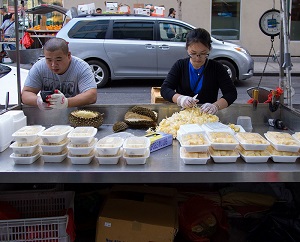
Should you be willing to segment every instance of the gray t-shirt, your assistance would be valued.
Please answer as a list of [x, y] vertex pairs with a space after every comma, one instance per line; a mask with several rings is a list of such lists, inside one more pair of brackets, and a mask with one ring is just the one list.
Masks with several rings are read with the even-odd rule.
[[94, 75], [89, 65], [84, 61], [79, 58], [72, 56], [71, 62], [69, 68], [64, 74], [60, 75], [53, 73], [48, 67], [46, 63], [46, 59], [44, 58], [40, 60], [30, 69], [24, 85], [28, 87], [35, 88], [45, 91], [53, 91], [56, 89], [60, 90], [67, 98], [75, 96], [88, 90], [93, 88], [97, 88]]

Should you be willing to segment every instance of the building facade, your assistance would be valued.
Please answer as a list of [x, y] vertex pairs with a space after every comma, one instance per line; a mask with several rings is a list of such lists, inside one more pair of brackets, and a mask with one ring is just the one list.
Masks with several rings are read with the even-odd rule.
[[[147, 2], [136, 0], [115, 1], [130, 6], [132, 13], [134, 4], [151, 4], [155, 6], [165, 5], [165, 16], [167, 16], [169, 8], [173, 8], [178, 12], [176, 17], [197, 27], [201, 27], [207, 29], [213, 36], [239, 44], [249, 50], [250, 54], [254, 56], [267, 56], [271, 47], [271, 37], [264, 34], [259, 27], [259, 20], [263, 13], [268, 10], [274, 8], [280, 10], [281, 6], [280, 0], [190, 0], [181, 0], [181, 8], [179, 5], [180, 0], [152, 0]], [[289, 27], [290, 39], [290, 52], [292, 56], [300, 56], [300, 0], [287, 0], [290, 7], [290, 17]], [[105, 12], [106, 10], [105, 1], [95, 0], [27, 0], [26, 3], [28, 8], [44, 3], [61, 5], [68, 9], [72, 7], [76, 7], [80, 4], [94, 3], [97, 9], [99, 7]], [[279, 36], [274, 36], [274, 47], [276, 51], [280, 51], [280, 41]], [[14, 0], [0, 0], [4, 6], [12, 5]]]
[[[268, 35], [263, 34], [259, 27], [259, 20], [262, 14], [267, 10], [274, 8], [279, 10], [281, 9], [280, 0], [227, 0], [223, 1], [219, 0], [182, 0], [181, 9], [181, 19], [197, 27], [201, 27], [206, 29], [214, 35], [219, 36], [223, 34], [223, 39], [229, 40], [243, 46], [248, 49], [251, 55], [262, 56], [268, 55], [271, 45], [271, 39]], [[136, 0], [119, 1], [119, 3], [130, 5], [132, 11], [134, 3], [150, 3], [155, 6], [164, 5], [166, 9], [165, 16], [167, 16], [169, 8], [173, 7], [177, 12], [177, 18], [179, 13], [179, 9], [178, 0], [152, 0], [147, 2]], [[300, 31], [300, 9], [295, 7], [300, 6], [300, 0], [290, 0], [291, 11], [294, 18], [291, 23], [291, 32]], [[295, 38], [290, 40], [290, 51], [292, 56], [300, 56], [300, 33], [297, 33]], [[64, 7], [68, 8], [82, 4], [82, 0], [62, 0]], [[104, 1], [96, 0], [85, 0], [85, 3], [95, 3], [96, 7], [101, 7], [104, 13], [106, 8]], [[274, 49], [279, 52], [280, 44], [279, 35], [274, 38]], [[223, 32], [225, 28], [227, 31]]]

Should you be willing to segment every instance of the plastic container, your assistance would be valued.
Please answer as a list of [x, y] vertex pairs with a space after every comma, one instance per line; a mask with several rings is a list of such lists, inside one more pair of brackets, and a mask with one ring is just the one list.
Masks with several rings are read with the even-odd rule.
[[58, 153], [64, 150], [67, 146], [69, 142], [69, 139], [67, 138], [63, 140], [58, 143], [41, 143], [40, 146], [42, 148], [43, 152], [50, 153]]
[[94, 150], [92, 150], [89, 154], [85, 155], [74, 155], [69, 152], [68, 154], [68, 158], [70, 159], [72, 164], [82, 164], [80, 165], [89, 164], [91, 162], [94, 156]]
[[54, 163], [58, 163], [63, 161], [67, 156], [68, 151], [69, 150], [65, 149], [64, 150], [58, 153], [47, 153], [43, 152], [41, 155], [41, 156], [44, 161], [45, 162]]
[[131, 155], [127, 153], [124, 150], [123, 156], [126, 161], [127, 164], [130, 165], [141, 165], [145, 164], [147, 159], [150, 155], [150, 150], [151, 149], [147, 148], [145, 153], [142, 155]]
[[85, 144], [90, 143], [96, 134], [97, 133], [97, 129], [91, 126], [85, 126], [83, 127], [77, 127], [70, 132], [67, 136], [73, 144]]
[[227, 132], [219, 131], [221, 132], [215, 131], [210, 131], [212, 132], [207, 132], [208, 139], [212, 148], [216, 150], [233, 150], [237, 147], [239, 143], [231, 132]]
[[220, 122], [213, 122], [209, 123], [206, 123], [201, 126], [204, 131], [209, 132], [229, 132], [233, 134], [234, 134], [234, 132], [229, 126], [224, 124]]
[[98, 153], [96, 152], [95, 158], [98, 160], [99, 164], [104, 165], [114, 165], [118, 164], [119, 160], [123, 153], [123, 149], [121, 148], [120, 148], [117, 154], [112, 156], [106, 155], [108, 156], [102, 156]]
[[42, 151], [40, 150], [42, 149], [37, 149], [31, 154], [23, 154], [23, 155], [12, 153], [10, 156], [14, 161], [15, 164], [31, 164], [37, 160], [40, 156]]
[[7, 112], [2, 115], [9, 115], [13, 117], [13, 127], [14, 131], [12, 132], [15, 132], [23, 127], [27, 125], [27, 118], [22, 110], [11, 110]]
[[51, 143], [58, 143], [66, 139], [69, 132], [71, 132], [74, 128], [68, 125], [55, 125], [39, 133], [39, 136], [42, 138], [43, 142], [48, 144]]
[[133, 137], [128, 137], [124, 142], [123, 146], [124, 152], [125, 153], [128, 155], [137, 155], [141, 156], [145, 155], [148, 150], [150, 146], [150, 139], [146, 137], [142, 137], [132, 136]]
[[267, 139], [274, 148], [279, 151], [294, 152], [298, 152], [298, 151], [300, 147], [300, 143], [289, 134], [288, 133], [274, 132], [269, 132], [268, 130], [268, 132], [264, 134]]
[[295, 161], [300, 157], [300, 153], [298, 152], [280, 151], [277, 150], [273, 147], [271, 146], [267, 148], [270, 153], [271, 157], [274, 162], [287, 163], [297, 162]]
[[41, 139], [37, 139], [35, 142], [31, 143], [20, 143], [16, 142], [12, 143], [9, 147], [13, 149], [13, 153], [16, 154], [31, 154], [35, 152], [39, 147], [40, 142], [41, 144]]
[[181, 136], [181, 140], [180, 143], [182, 147], [184, 147], [187, 152], [207, 152], [207, 151], [210, 146], [210, 144], [206, 136], [202, 133], [186, 133]]
[[12, 135], [14, 133], [13, 122], [13, 117], [9, 115], [0, 115], [0, 152], [2, 152], [6, 149], [8, 148], [12, 141], [13, 140]]
[[239, 142], [242, 147], [246, 150], [265, 150], [270, 144], [266, 139], [259, 134], [257, 133], [253, 133], [245, 132], [243, 133], [237, 133], [235, 136], [236, 138]]
[[244, 129], [247, 132], [251, 132], [253, 129], [252, 125], [252, 121], [250, 117], [248, 116], [239, 116], [237, 119], [237, 125], [241, 125]]
[[184, 164], [206, 164], [207, 162], [210, 158], [210, 156], [208, 152], [187, 152], [184, 147], [180, 147], [180, 158], [183, 160]]
[[17, 209], [21, 214], [22, 219], [6, 220], [0, 220], [0, 242], [13, 241], [46, 241], [67, 242], [71, 241], [66, 231], [69, 214], [67, 214], [68, 209], [74, 209], [74, 192], [66, 191], [61, 192], [28, 192], [8, 193], [2, 192], [0, 196], [0, 201], [7, 202]]
[[236, 162], [239, 157], [240, 157], [239, 153], [235, 150], [214, 150], [213, 148], [209, 148], [210, 156], [211, 156], [215, 163], [232, 163]]
[[268, 150], [255, 150], [249, 151], [251, 150], [245, 150], [241, 145], [240, 147], [239, 145], [238, 150], [242, 159], [247, 163], [263, 163], [267, 162], [271, 155], [270, 154]]
[[110, 156], [117, 155], [124, 142], [124, 139], [120, 137], [104, 137], [97, 142], [96, 146], [96, 150], [99, 154], [101, 156]]
[[75, 145], [71, 143], [69, 143], [67, 147], [71, 155], [88, 155], [90, 154], [92, 150], [94, 150], [95, 145], [98, 140], [99, 139], [93, 138], [91, 142], [86, 146], [81, 146]]
[[12, 136], [16, 142], [22, 143], [35, 142], [38, 138], [39, 136], [37, 135], [45, 129], [46, 128], [40, 125], [35, 125], [31, 126], [26, 126], [18, 130], [12, 134]]

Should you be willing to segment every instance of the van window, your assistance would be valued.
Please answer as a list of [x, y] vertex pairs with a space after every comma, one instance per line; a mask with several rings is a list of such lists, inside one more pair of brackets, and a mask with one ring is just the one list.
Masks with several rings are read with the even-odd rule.
[[68, 34], [69, 38], [88, 39], [104, 39], [108, 28], [109, 20], [97, 20], [93, 21], [80, 21], [75, 24], [70, 30]]
[[113, 39], [120, 39], [139, 40], [153, 40], [154, 38], [154, 23], [152, 22], [115, 22], [113, 25]]
[[181, 42], [185, 42], [186, 41], [186, 37], [187, 33], [192, 29], [182, 25], [171, 22], [173, 23], [168, 22], [160, 22], [159, 24], [160, 40], [163, 41]]

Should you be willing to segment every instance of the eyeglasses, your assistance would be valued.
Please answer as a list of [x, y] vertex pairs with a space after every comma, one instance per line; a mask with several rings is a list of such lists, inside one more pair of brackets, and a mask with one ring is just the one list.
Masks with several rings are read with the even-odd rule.
[[209, 53], [203, 54], [189, 54], [188, 52], [188, 56], [193, 59], [196, 59], [197, 57], [200, 58], [207, 58], [209, 55]]

